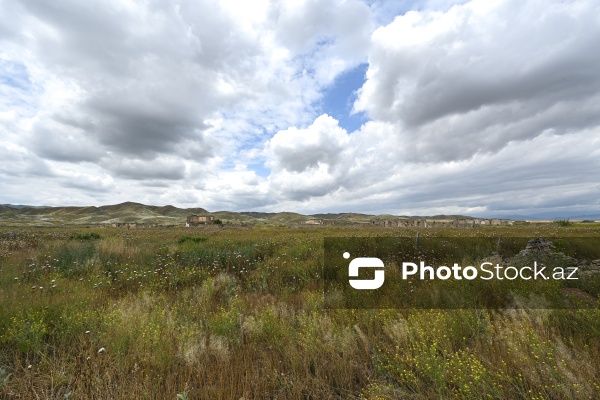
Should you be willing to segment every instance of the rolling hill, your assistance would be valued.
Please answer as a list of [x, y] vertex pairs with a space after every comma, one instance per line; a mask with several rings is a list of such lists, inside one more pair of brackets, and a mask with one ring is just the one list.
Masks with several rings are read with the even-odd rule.
[[[194, 214], [200, 215], [209, 213], [205, 208], [179, 208], [171, 205], [155, 206], [132, 202], [125, 202], [119, 204], [102, 206], [62, 207], [27, 206], [21, 205], [15, 206], [8, 204], [0, 205], [0, 225], [9, 226], [50, 226], [73, 225], [94, 225], [118, 223], [139, 223], [163, 225], [184, 225], [187, 216]], [[291, 212], [270, 213], [246, 211], [247, 212], [217, 211], [210, 214], [225, 223], [238, 224], [291, 225], [301, 224], [310, 219], [320, 219], [324, 222], [338, 225], [367, 224], [374, 219], [378, 220], [402, 218], [410, 219], [427, 218], [442, 220], [469, 217], [440, 215], [432, 217], [401, 217], [390, 215], [374, 215], [358, 213], [334, 213], [307, 215]]]
[[191, 214], [204, 214], [208, 212], [201, 208], [182, 209], [172, 206], [150, 206], [138, 203], [126, 202], [120, 204], [97, 207], [93, 206], [79, 207], [29, 207], [25, 206], [16, 208], [4, 205], [0, 207], [0, 225], [38, 225], [42, 226], [63, 225], [81, 225], [135, 222], [141, 222], [168, 225], [184, 223], [186, 217]]

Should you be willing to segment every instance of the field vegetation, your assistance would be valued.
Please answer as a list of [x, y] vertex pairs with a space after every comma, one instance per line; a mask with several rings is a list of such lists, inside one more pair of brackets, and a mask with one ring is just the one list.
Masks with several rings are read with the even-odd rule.
[[[599, 308], [555, 310], [329, 310], [323, 309], [323, 238], [329, 236], [415, 236], [417, 229], [330, 227], [297, 228], [277, 227], [233, 228], [215, 227], [201, 229], [35, 228], [0, 228], [0, 399], [398, 399], [454, 398], [459, 399], [600, 399], [600, 312]], [[419, 235], [533, 237], [600, 236], [598, 223], [564, 225], [497, 227], [470, 229], [421, 229]]]

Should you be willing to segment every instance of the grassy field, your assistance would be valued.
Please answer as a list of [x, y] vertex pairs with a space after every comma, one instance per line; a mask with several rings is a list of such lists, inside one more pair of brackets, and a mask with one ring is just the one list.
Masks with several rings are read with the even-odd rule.
[[[600, 399], [600, 309], [563, 310], [324, 310], [322, 288], [323, 236], [415, 236], [416, 230], [389, 228], [254, 228], [166, 229], [120, 229], [0, 228], [0, 399], [394, 399], [398, 398], [519, 399]], [[525, 226], [446, 230], [422, 229], [419, 235], [552, 237], [559, 236], [600, 236], [599, 224], [578, 224], [570, 226]]]

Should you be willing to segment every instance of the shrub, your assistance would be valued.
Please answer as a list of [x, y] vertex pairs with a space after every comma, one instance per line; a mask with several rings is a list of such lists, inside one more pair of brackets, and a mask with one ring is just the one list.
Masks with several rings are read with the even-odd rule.
[[193, 236], [183, 236], [179, 238], [178, 242], [179, 244], [183, 244], [187, 242], [198, 243], [208, 240], [208, 238], [207, 237]]
[[568, 226], [572, 226], [573, 224], [574, 223], [567, 219], [564, 219], [560, 220], [554, 220], [553, 223], [559, 226], [568, 227]]
[[97, 233], [93, 232], [91, 233], [79, 234], [75, 234], [71, 235], [70, 239], [75, 240], [94, 240], [99, 239], [102, 237]]

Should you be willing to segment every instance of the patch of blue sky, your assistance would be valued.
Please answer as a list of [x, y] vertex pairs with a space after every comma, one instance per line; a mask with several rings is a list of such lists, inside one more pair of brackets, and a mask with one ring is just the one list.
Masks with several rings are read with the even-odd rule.
[[373, 12], [378, 25], [386, 25], [392, 22], [396, 16], [403, 15], [408, 11], [421, 9], [428, 2], [416, 0], [402, 0], [398, 1], [376, 0], [367, 0], [367, 3]]
[[396, 16], [403, 15], [410, 11], [436, 10], [441, 11], [449, 10], [452, 6], [463, 4], [470, 0], [430, 0], [426, 1], [422, 0], [398, 0], [394, 1], [384, 0], [366, 0], [374, 15], [378, 25], [386, 25], [392, 22]]
[[32, 83], [27, 67], [23, 64], [4, 59], [0, 59], [0, 111], [9, 110], [15, 111], [22, 116], [33, 116], [37, 107], [39, 97], [42, 91], [42, 89]]
[[29, 91], [32, 87], [32, 83], [27, 69], [25, 65], [7, 60], [0, 59], [0, 84], [10, 86], [10, 87], [24, 91]]
[[[235, 152], [229, 157], [225, 158], [222, 165], [225, 169], [232, 170], [236, 169], [240, 162], [245, 164], [247, 170], [255, 172], [259, 177], [267, 177], [272, 173], [270, 169], [266, 167], [264, 157], [260, 154], [260, 150], [264, 147], [264, 140], [266, 136], [271, 136], [267, 129], [245, 120], [246, 125], [244, 127], [243, 132], [232, 133], [232, 137], [235, 141]], [[225, 119], [235, 119], [235, 112], [223, 112], [221, 116]]]
[[330, 45], [333, 41], [332, 39], [324, 38], [320, 38], [308, 51], [304, 52], [298, 54], [293, 57], [293, 62], [296, 66], [297, 71], [294, 78], [301, 78], [305, 76], [312, 78], [316, 78], [315, 60], [318, 58], [317, 56], [319, 52], [324, 50], [324, 48]]
[[256, 162], [254, 163], [248, 164], [248, 170], [255, 171], [256, 175], [264, 178], [268, 177], [271, 173], [271, 170], [264, 165], [264, 163], [260, 162]]
[[363, 113], [352, 113], [352, 108], [357, 96], [357, 92], [363, 85], [365, 81], [365, 76], [368, 64], [364, 63], [344, 72], [338, 76], [332, 84], [324, 90], [320, 105], [321, 111], [333, 117], [338, 121], [340, 126], [345, 129], [350, 133], [355, 131], [368, 121], [367, 116]]

